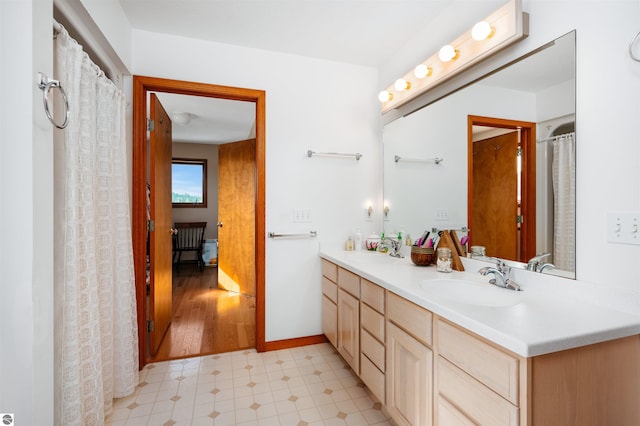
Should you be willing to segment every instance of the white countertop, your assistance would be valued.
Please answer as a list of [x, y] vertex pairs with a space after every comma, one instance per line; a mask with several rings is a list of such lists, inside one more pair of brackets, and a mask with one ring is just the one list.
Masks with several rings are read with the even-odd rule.
[[[464, 258], [465, 272], [439, 273], [434, 266], [421, 267], [413, 264], [408, 256], [402, 259], [395, 259], [385, 254], [364, 251], [348, 252], [340, 248], [322, 247], [320, 251], [321, 257], [357, 274], [501, 346], [522, 356], [531, 357], [624, 337], [640, 333], [640, 316], [612, 308], [609, 299], [617, 296], [607, 288], [586, 288], [572, 280], [552, 278], [545, 275], [518, 269], [512, 269], [512, 277], [524, 290], [519, 292], [500, 288], [488, 283], [491, 276], [481, 276], [476, 270], [489, 264]], [[450, 290], [459, 286], [463, 288], [459, 298]], [[432, 280], [455, 280], [460, 282], [452, 284]]]

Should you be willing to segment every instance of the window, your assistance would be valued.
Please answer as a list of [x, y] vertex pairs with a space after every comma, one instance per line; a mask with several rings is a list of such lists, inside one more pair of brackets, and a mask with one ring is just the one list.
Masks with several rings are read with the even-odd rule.
[[207, 190], [206, 186], [207, 178], [207, 159], [192, 159], [174, 158], [172, 161], [172, 203], [173, 207], [196, 207], [207, 208]]

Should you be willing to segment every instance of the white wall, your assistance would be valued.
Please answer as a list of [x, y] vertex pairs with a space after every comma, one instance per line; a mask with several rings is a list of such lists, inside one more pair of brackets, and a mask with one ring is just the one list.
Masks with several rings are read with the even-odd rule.
[[46, 117], [42, 105], [42, 92], [36, 87], [36, 75], [39, 70], [52, 77], [52, 4], [50, 0], [25, 1], [0, 1], [0, 80], [6, 83], [3, 87], [3, 100], [0, 106], [0, 169], [0, 268], [2, 272], [0, 306], [0, 413], [15, 413], [15, 424], [50, 424], [53, 414], [53, 270], [52, 128]]
[[[277, 233], [318, 231], [319, 239], [291, 240], [266, 240], [266, 341], [272, 341], [321, 334], [321, 276], [318, 252], [320, 242], [345, 240], [353, 227], [361, 227], [364, 235], [376, 229], [375, 222], [364, 222], [364, 208], [368, 200], [375, 201], [379, 198], [378, 167], [379, 136], [377, 132], [378, 106], [376, 100], [377, 71], [373, 69], [338, 63], [135, 30], [133, 34], [133, 70], [135, 74], [266, 90], [266, 229]], [[360, 152], [364, 154], [361, 160], [338, 158], [306, 157], [308, 148], [317, 151]], [[311, 223], [293, 223], [293, 208], [308, 208], [311, 212]]]
[[[637, 265], [640, 254], [640, 246], [609, 244], [606, 237], [606, 212], [613, 210], [624, 210], [640, 211], [640, 180], [637, 175], [640, 168], [640, 145], [637, 141], [637, 123], [640, 116], [640, 104], [636, 95], [640, 92], [640, 64], [629, 59], [627, 51], [630, 40], [640, 28], [640, 1], [557, 2], [541, 0], [524, 0], [523, 9], [530, 14], [530, 34], [514, 50], [525, 53], [572, 30], [577, 29], [577, 94], [576, 131], [578, 144], [577, 159], [577, 275], [579, 281], [614, 286], [632, 294], [625, 302], [634, 310], [640, 309], [640, 270]], [[402, 75], [421, 58], [400, 50], [393, 65], [381, 70], [380, 90], [398, 75], [396, 70], [400, 69]], [[444, 25], [437, 34], [441, 39], [452, 40], [460, 33], [460, 28], [454, 27], [449, 31]], [[465, 28], [472, 26], [478, 16], [459, 13], [453, 20], [466, 21]], [[423, 39], [423, 46], [429, 52], [437, 51], [441, 40], [430, 44]], [[451, 9], [463, 11], [459, 3]]]

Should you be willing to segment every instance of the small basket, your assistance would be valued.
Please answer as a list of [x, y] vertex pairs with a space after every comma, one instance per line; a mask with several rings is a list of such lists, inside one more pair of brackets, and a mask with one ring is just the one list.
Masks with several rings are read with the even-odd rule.
[[411, 248], [411, 259], [414, 264], [418, 266], [427, 266], [432, 264], [435, 262], [436, 258], [435, 252], [433, 248], [413, 246]]

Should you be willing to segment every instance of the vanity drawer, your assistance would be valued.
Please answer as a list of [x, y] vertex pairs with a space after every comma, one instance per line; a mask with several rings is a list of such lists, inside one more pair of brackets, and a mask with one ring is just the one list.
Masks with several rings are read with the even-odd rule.
[[388, 319], [423, 343], [432, 346], [432, 313], [425, 309], [391, 292], [387, 292], [387, 315]]
[[361, 330], [361, 336], [360, 334], [361, 342], [361, 353], [367, 356], [373, 364], [375, 364], [377, 368], [383, 372], [385, 371], [385, 349], [384, 345], [377, 340], [369, 333], [365, 330]]
[[353, 273], [342, 268], [338, 268], [338, 275], [337, 282], [339, 287], [343, 289], [347, 292], [359, 299], [360, 297], [360, 277]]
[[360, 378], [373, 394], [381, 403], [385, 404], [385, 374], [378, 369], [365, 355], [361, 354], [360, 367], [361, 369], [360, 374]]
[[360, 312], [361, 318], [361, 327], [366, 330], [374, 336], [377, 339], [383, 343], [385, 339], [385, 321], [384, 316], [375, 311], [366, 304], [361, 304]]
[[519, 360], [512, 356], [492, 346], [448, 323], [438, 319], [436, 323], [437, 330], [438, 350], [441, 355], [466, 372], [514, 404], [519, 405]]
[[437, 419], [435, 424], [441, 426], [476, 426], [476, 424], [468, 418], [456, 408], [447, 401], [443, 396], [438, 397], [437, 414]]
[[337, 282], [337, 277], [338, 273], [337, 271], [338, 267], [335, 264], [324, 259], [321, 259], [321, 265], [322, 275], [326, 277], [330, 280], [334, 282]]
[[444, 397], [473, 420], [474, 424], [504, 426], [517, 426], [519, 422], [519, 409], [515, 406], [440, 356], [437, 363], [437, 377], [439, 400]]
[[335, 303], [337, 303], [337, 294], [338, 290], [337, 288], [337, 284], [336, 284], [328, 279], [324, 276], [322, 278], [322, 293]]
[[385, 314], [385, 290], [381, 287], [365, 279], [361, 279], [361, 295], [360, 300], [381, 314]]

